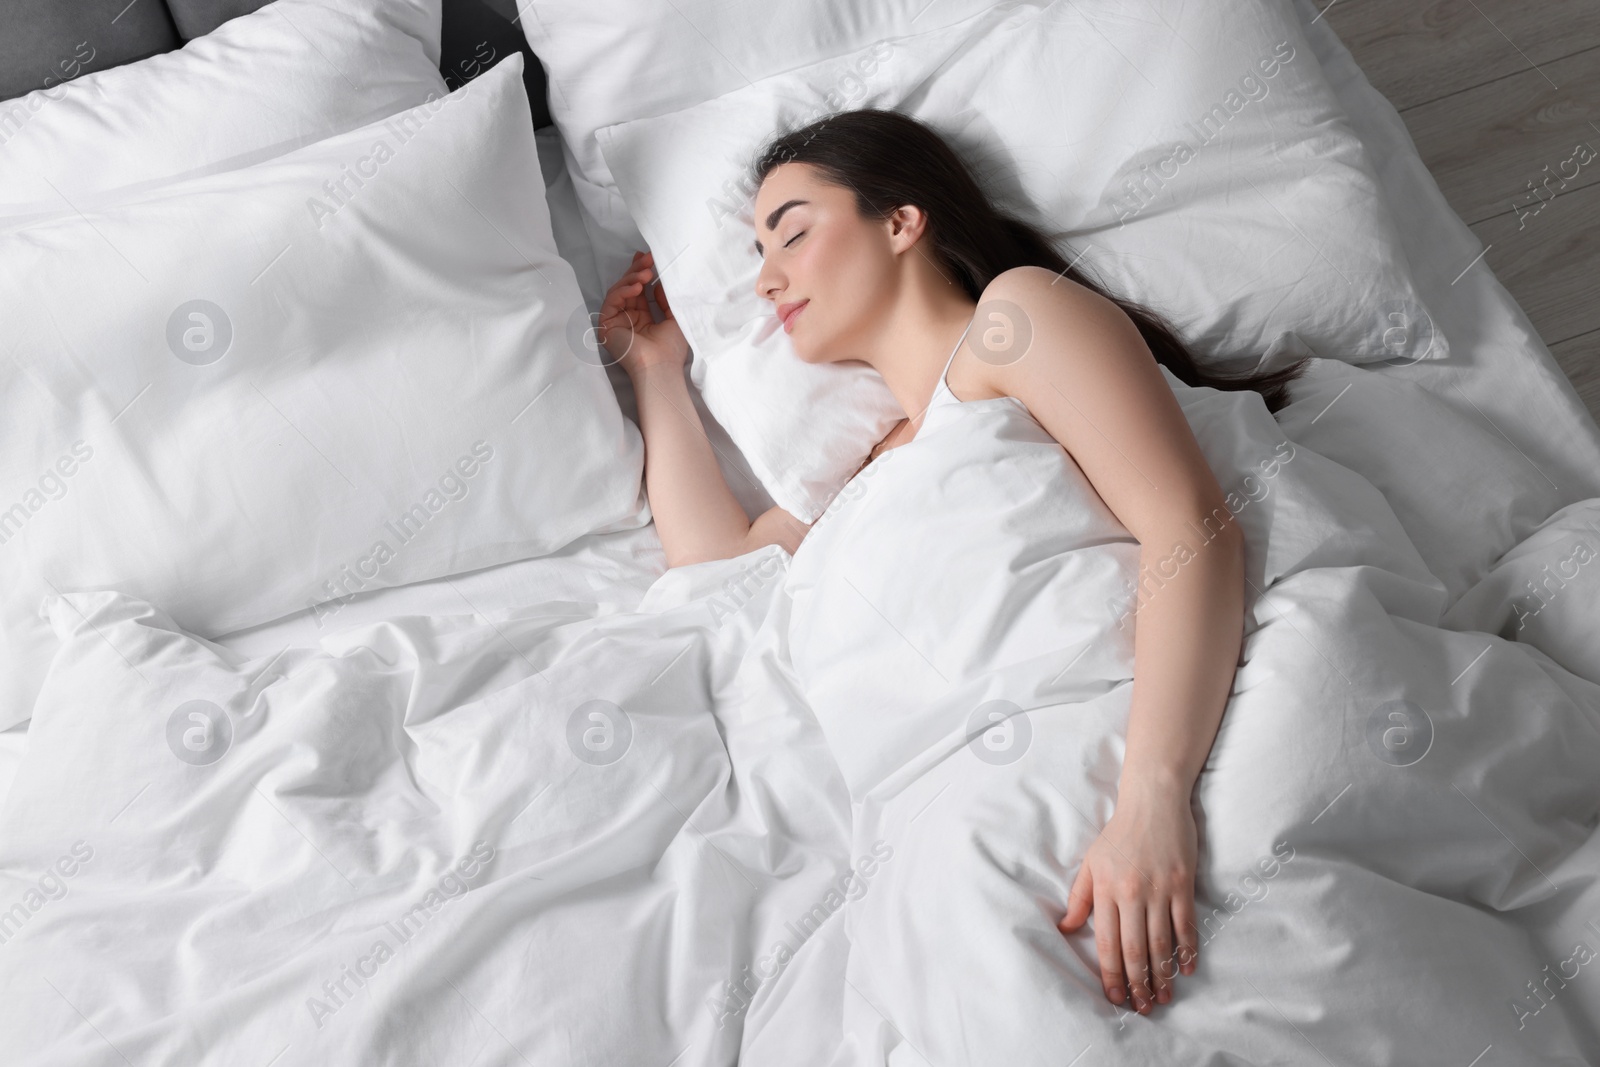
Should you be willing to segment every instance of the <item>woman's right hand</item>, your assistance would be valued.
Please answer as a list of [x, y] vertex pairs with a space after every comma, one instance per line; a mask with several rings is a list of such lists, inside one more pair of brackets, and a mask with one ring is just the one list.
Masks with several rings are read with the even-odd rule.
[[635, 252], [629, 270], [607, 291], [598, 318], [598, 331], [600, 343], [630, 376], [652, 366], [667, 365], [682, 369], [688, 357], [689, 346], [669, 306], [662, 283], [656, 279], [654, 286], [656, 300], [664, 315], [660, 322], [655, 322], [645, 296], [645, 288], [656, 276], [651, 252]]

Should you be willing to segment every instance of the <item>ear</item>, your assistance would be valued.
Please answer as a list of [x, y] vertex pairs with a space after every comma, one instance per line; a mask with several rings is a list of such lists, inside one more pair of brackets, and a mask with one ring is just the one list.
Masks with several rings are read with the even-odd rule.
[[925, 234], [927, 226], [927, 215], [916, 205], [902, 205], [885, 219], [891, 250], [897, 254], [908, 250], [916, 244]]

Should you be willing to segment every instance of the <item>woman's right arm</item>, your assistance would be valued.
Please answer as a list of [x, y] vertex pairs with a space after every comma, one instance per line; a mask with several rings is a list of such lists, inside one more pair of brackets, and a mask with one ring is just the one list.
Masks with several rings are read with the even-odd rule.
[[645, 474], [647, 495], [669, 567], [737, 556], [771, 543], [782, 544], [792, 555], [809, 527], [779, 507], [770, 509], [752, 524], [726, 483], [683, 377], [689, 347], [670, 309], [661, 282], [655, 281], [654, 291], [665, 318], [655, 323], [643, 293], [655, 274], [649, 253], [636, 253], [629, 271], [607, 292], [599, 318], [601, 342], [628, 374], [636, 391], [641, 432], [645, 442]]

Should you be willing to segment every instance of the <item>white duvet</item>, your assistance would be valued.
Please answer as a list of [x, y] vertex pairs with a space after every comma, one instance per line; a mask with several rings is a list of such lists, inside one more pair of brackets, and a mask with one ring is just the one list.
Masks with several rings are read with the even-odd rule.
[[667, 573], [634, 613], [591, 616], [568, 604], [497, 625], [448, 616], [392, 618], [251, 662], [182, 633], [138, 601], [108, 592], [55, 599], [51, 620], [62, 643], [35, 714], [26, 758], [0, 816], [0, 1022], [8, 1062], [35, 1064], [769, 1064], [1582, 1064], [1600, 1054], [1600, 689], [1525, 644], [1438, 627], [1446, 596], [1372, 483], [1282, 435], [1257, 396], [1188, 388], [1169, 378], [1248, 538], [1246, 637], [1231, 701], [1196, 794], [1201, 840], [1199, 971], [1148, 1018], [1111, 1006], [1099, 990], [1092, 932], [1064, 938], [1055, 930], [1077, 862], [1114, 805], [1132, 668], [1130, 617], [1139, 550], [1061, 448], [1010, 398], [936, 408], [914, 442], [879, 457], [835, 500], [792, 560], [778, 548]]

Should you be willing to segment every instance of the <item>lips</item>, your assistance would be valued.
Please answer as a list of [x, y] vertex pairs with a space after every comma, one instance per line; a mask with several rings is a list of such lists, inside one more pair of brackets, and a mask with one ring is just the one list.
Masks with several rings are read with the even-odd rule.
[[786, 332], [791, 332], [793, 321], [800, 312], [809, 303], [808, 299], [796, 302], [783, 304], [778, 307], [777, 314]]

